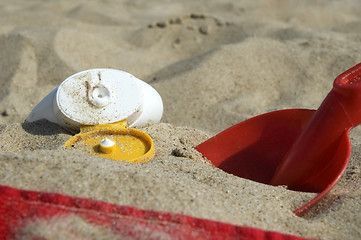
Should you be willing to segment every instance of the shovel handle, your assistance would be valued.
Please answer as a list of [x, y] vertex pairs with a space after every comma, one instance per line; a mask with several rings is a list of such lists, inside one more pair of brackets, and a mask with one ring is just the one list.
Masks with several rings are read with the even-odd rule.
[[345, 110], [345, 114], [347, 114], [352, 124], [351, 128], [355, 127], [361, 123], [361, 62], [355, 66], [343, 73], [338, 76], [335, 80], [333, 86], [333, 91], [338, 94], [339, 100], [340, 98], [340, 103]]
[[[324, 190], [326, 186], [316, 183], [312, 183], [312, 179], [318, 178], [319, 174], [327, 174], [322, 172], [330, 165], [330, 161], [348, 161], [348, 156], [335, 158], [332, 155], [333, 148], [337, 147], [339, 140], [343, 134], [348, 133], [350, 129], [361, 123], [361, 63], [360, 63], [337, 77], [334, 82], [333, 88], [320, 106], [288, 152], [282, 160], [273, 177], [270, 184], [275, 185], [287, 185], [289, 189], [319, 192]], [[339, 178], [345, 169], [339, 169]]]

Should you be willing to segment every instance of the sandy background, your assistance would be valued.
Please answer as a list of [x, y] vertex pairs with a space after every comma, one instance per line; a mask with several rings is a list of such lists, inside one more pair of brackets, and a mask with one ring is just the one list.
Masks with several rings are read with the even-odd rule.
[[[241, 225], [245, 225], [307, 237], [329, 239], [361, 239], [361, 167], [361, 128], [355, 128], [351, 133], [353, 153], [345, 175], [324, 201], [301, 219], [291, 212], [315, 194], [289, 191], [280, 187], [272, 187], [239, 178], [212, 167], [193, 147], [219, 132], [247, 118], [278, 109], [297, 108], [317, 108], [330, 89], [336, 76], [361, 61], [361, 5], [359, 1], [286, 1], [229, 1], [225, 0], [179, 1], [154, 0], [144, 1], [48, 1], [2, 0], [0, 6], [0, 184], [26, 189], [55, 192], [148, 209], [169, 211]], [[69, 76], [83, 70], [99, 67], [121, 69], [151, 84], [162, 96], [165, 109], [162, 123], [143, 128], [155, 141], [156, 159], [142, 165], [107, 160], [86, 155], [78, 150], [63, 149], [63, 144], [71, 135], [56, 125], [43, 121], [28, 125], [22, 124], [34, 106], [56, 86]], [[56, 232], [47, 232], [48, 226], [34, 223], [22, 231], [20, 237], [40, 235], [51, 239]], [[113, 238], [100, 230], [92, 235], [85, 224], [72, 224], [83, 221], [75, 218], [68, 221], [73, 230], [90, 234], [89, 238]]]

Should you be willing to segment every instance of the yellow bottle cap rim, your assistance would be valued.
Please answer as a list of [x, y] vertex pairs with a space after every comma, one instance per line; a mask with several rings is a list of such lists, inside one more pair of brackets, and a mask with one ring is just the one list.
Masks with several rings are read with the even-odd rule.
[[81, 132], [72, 137], [65, 143], [65, 147], [77, 147], [82, 148], [94, 155], [114, 160], [122, 160], [134, 163], [144, 163], [152, 159], [155, 153], [153, 139], [146, 133], [137, 129], [127, 127], [126, 121], [124, 120], [120, 122], [109, 124], [104, 124], [93, 126], [85, 126], [81, 127]]

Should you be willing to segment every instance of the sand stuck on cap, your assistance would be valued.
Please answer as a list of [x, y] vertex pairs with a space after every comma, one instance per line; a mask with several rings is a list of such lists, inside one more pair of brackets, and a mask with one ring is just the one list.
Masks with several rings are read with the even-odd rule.
[[[15, 1], [6, 0], [0, 3], [0, 113], [0, 174], [1, 184], [23, 189], [54, 192], [147, 209], [175, 212], [240, 225], [244, 225], [311, 238], [334, 239], [361, 239], [361, 209], [361, 127], [353, 129], [350, 135], [353, 150], [349, 165], [340, 181], [323, 201], [303, 217], [297, 217], [291, 212], [316, 194], [290, 191], [282, 187], [274, 187], [246, 180], [226, 173], [214, 167], [193, 148], [215, 134], [245, 119], [278, 109], [299, 108], [316, 109], [329, 91], [336, 76], [361, 61], [361, 6], [357, 0], [339, 1], [226, 1], [191, 1], [173, 2], [157, 0], [151, 1], [59, 1], [43, 2], [19, 0]], [[140, 128], [154, 138], [156, 153], [155, 159], [145, 164], [134, 164], [89, 156], [76, 149], [64, 149], [64, 144], [72, 135], [54, 124], [44, 121], [28, 124], [22, 124], [35, 105], [66, 78], [75, 73], [92, 68], [113, 68], [128, 72], [152, 85], [164, 99], [164, 115], [161, 122]], [[32, 232], [36, 227], [29, 226], [26, 231]], [[99, 230], [98, 237], [105, 233]], [[73, 222], [82, 221], [74, 217]]]

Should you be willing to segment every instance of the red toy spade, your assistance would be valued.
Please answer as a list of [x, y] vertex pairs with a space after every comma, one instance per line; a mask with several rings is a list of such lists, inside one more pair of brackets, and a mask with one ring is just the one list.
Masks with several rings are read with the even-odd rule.
[[349, 161], [351, 153], [351, 145], [348, 134], [351, 129], [361, 123], [361, 62], [336, 78], [331, 91], [317, 110], [295, 109], [282, 110], [268, 113], [249, 119], [231, 127], [197, 146], [196, 149], [211, 161], [213, 165], [227, 172], [244, 178], [271, 185], [285, 185], [292, 190], [320, 193], [316, 197], [294, 211], [296, 215], [301, 216], [312, 207], [328, 193], [341, 177]]

